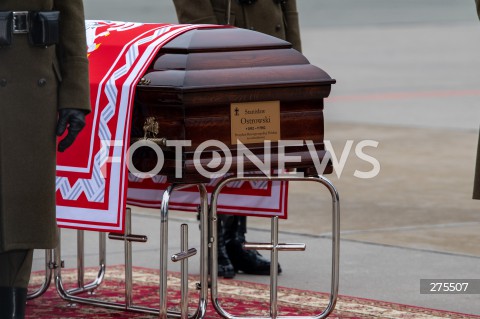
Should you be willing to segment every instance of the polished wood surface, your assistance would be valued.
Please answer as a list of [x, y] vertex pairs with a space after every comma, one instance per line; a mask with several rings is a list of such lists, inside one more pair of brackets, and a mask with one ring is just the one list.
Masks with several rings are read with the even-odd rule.
[[[291, 43], [257, 32], [241, 29], [227, 27], [219, 28], [192, 30], [181, 35], [163, 47], [154, 62], [145, 74], [144, 79], [137, 87], [136, 99], [132, 127], [132, 138], [143, 137], [143, 125], [147, 116], [154, 116], [160, 127], [159, 137], [169, 140], [192, 140], [192, 146], [183, 148], [182, 163], [185, 174], [179, 181], [191, 181], [200, 178], [193, 167], [193, 151], [204, 141], [213, 139], [221, 141], [233, 151], [233, 162], [232, 169], [236, 169], [237, 160], [235, 156], [236, 145], [231, 145], [230, 112], [230, 103], [280, 100], [281, 140], [313, 140], [320, 160], [325, 155], [324, 140], [323, 99], [330, 94], [331, 86], [335, 81], [323, 70], [313, 65], [299, 52], [291, 48]], [[306, 145], [299, 148], [286, 148], [288, 156], [301, 156], [301, 163], [288, 163], [287, 168], [302, 168], [308, 171], [314, 166]], [[156, 163], [156, 158], [152, 151], [143, 150], [135, 152], [134, 161], [136, 167], [146, 171], [152, 169]], [[162, 174], [168, 175], [172, 181], [175, 166], [173, 150], [163, 147], [166, 161]], [[248, 144], [249, 149], [262, 159], [263, 144]], [[206, 164], [211, 160], [211, 154], [207, 149], [200, 160]], [[273, 149], [272, 162], [275, 168], [278, 161], [276, 154], [277, 149]], [[247, 163], [245, 168], [252, 169], [256, 167], [251, 163]]]

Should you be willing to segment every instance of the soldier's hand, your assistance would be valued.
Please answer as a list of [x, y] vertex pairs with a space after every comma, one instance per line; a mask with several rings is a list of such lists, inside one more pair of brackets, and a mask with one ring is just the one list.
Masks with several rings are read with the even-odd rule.
[[83, 128], [85, 125], [85, 115], [84, 111], [77, 109], [71, 109], [68, 108], [64, 109], [59, 109], [59, 116], [56, 129], [56, 135], [59, 136], [63, 135], [66, 129], [68, 129], [68, 133], [66, 137], [58, 143], [58, 151], [62, 152], [70, 146], [71, 146], [78, 134]]

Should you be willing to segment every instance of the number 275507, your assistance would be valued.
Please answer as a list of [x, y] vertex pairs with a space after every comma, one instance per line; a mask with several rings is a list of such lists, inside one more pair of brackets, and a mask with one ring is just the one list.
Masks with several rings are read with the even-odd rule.
[[437, 282], [433, 282], [431, 283], [430, 284], [430, 291], [433, 292], [441, 292], [439, 291], [448, 292], [463, 292], [467, 291], [467, 290], [469, 283], [458, 283], [460, 282], [453, 283]]

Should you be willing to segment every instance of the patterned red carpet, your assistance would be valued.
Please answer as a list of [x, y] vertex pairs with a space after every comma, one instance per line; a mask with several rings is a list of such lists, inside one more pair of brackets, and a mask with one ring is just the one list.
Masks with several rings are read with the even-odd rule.
[[[439, 319], [444, 318], [459, 319], [480, 318], [480, 316], [474, 316], [370, 300], [340, 296], [336, 308], [329, 318], [340, 319], [382, 319], [391, 318], [412, 319]], [[92, 319], [99, 318], [157, 318], [155, 315], [107, 309], [80, 304], [72, 305], [60, 298], [52, 285], [44, 295], [28, 302], [27, 307], [27, 318], [63, 319], [72, 318]], [[269, 302], [269, 291], [266, 285], [247, 283], [235, 280], [220, 280], [219, 285], [219, 295], [222, 299], [222, 307], [233, 315], [242, 316], [268, 316]], [[281, 288], [278, 293], [279, 305], [279, 315], [318, 315], [328, 302], [328, 294], [285, 288]], [[158, 276], [155, 270], [140, 268], [134, 268], [134, 304], [149, 307], [158, 307]], [[124, 297], [123, 267], [108, 267], [105, 281], [93, 296], [86, 294], [81, 296], [98, 298], [123, 303]], [[178, 274], [172, 274], [169, 278], [169, 304], [170, 310], [178, 311], [178, 303], [180, 299]], [[198, 300], [198, 295], [195, 289], [195, 278], [191, 278], [189, 292], [191, 313], [195, 310]], [[69, 283], [76, 283], [76, 271], [70, 270], [62, 270], [62, 276], [65, 286], [69, 289]], [[209, 299], [209, 304], [206, 319], [222, 318], [213, 310]], [[35, 273], [32, 279], [32, 284], [40, 284], [43, 279], [43, 273]], [[95, 270], [86, 273], [95, 275]]]

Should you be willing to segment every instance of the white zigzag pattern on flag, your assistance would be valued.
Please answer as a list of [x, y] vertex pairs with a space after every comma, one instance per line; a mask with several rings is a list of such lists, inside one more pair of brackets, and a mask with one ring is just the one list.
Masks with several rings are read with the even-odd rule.
[[105, 93], [109, 102], [100, 115], [99, 134], [102, 146], [98, 153], [95, 155], [93, 173], [91, 179], [79, 179], [72, 187], [67, 177], [56, 177], [56, 190], [60, 189], [60, 192], [63, 198], [69, 200], [77, 200], [81, 194], [84, 192], [89, 202], [103, 202], [105, 193], [105, 179], [101, 169], [107, 162], [111, 147], [111, 133], [108, 127], [108, 122], [114, 117], [118, 93], [115, 83], [117, 79], [128, 73], [130, 69], [138, 57], [139, 53], [138, 46], [156, 39], [160, 35], [169, 31], [172, 27], [164, 27], [154, 32], [152, 36], [140, 40], [133, 44], [125, 56], [126, 61], [125, 65], [115, 71], [113, 75], [106, 84]]

